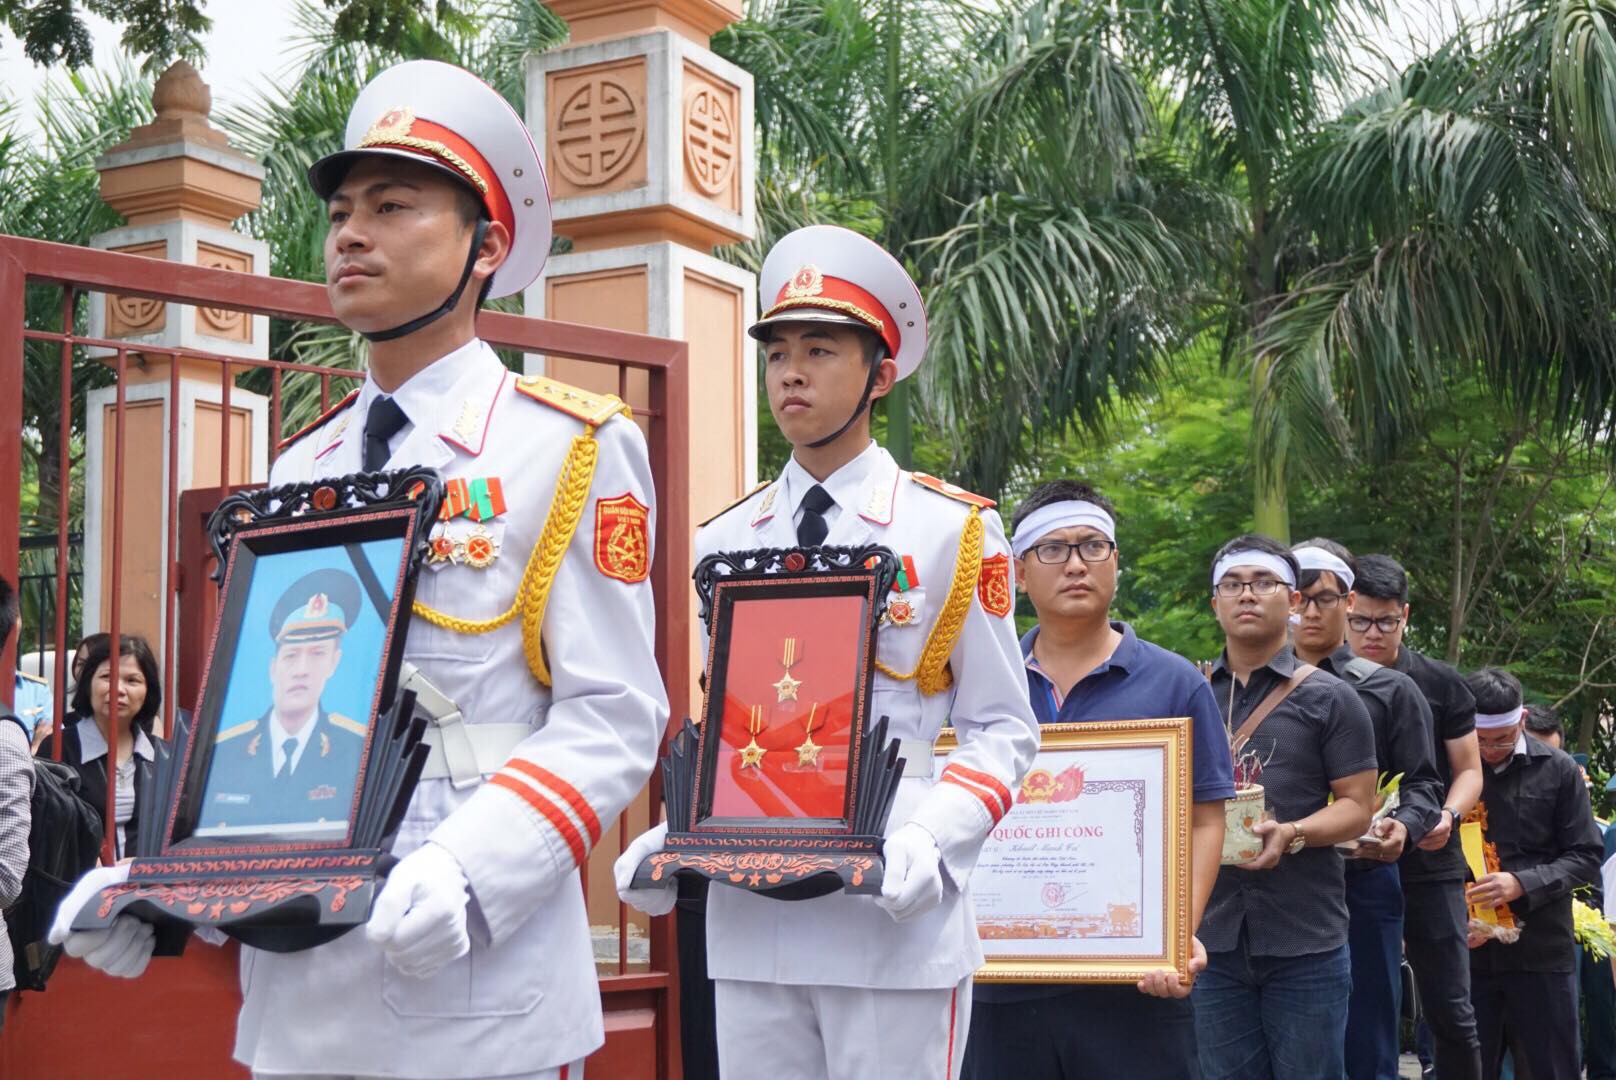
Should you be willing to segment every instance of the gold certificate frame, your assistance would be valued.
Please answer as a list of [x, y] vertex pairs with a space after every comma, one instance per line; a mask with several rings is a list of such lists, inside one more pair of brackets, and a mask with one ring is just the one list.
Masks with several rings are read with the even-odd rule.
[[[1191, 954], [1190, 842], [1192, 738], [1189, 717], [1044, 725], [1037, 758], [1017, 792], [1013, 806], [988, 836], [970, 881], [985, 960], [975, 978], [984, 983], [1133, 983], [1149, 972], [1167, 969], [1186, 975]], [[945, 729], [935, 745], [940, 757], [958, 747], [953, 729]]]

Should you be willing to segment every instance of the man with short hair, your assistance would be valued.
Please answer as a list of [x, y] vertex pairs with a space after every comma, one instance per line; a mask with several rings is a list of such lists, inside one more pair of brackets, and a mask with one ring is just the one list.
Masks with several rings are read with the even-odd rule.
[[[604, 1026], [580, 871], [608, 826], [644, 786], [660, 748], [669, 709], [654, 654], [655, 609], [649, 579], [655, 512], [646, 442], [621, 401], [533, 375], [517, 377], [476, 333], [481, 300], [517, 294], [536, 281], [551, 247], [550, 205], [541, 160], [525, 123], [498, 92], [462, 68], [415, 60], [385, 69], [361, 90], [349, 114], [342, 150], [314, 162], [308, 180], [326, 210], [326, 287], [336, 318], [371, 342], [362, 387], [284, 445], [269, 476], [274, 486], [417, 466], [436, 467], [454, 493], [433, 525], [403, 657], [457, 706], [451, 720], [428, 728], [429, 757], [394, 844], [394, 865], [362, 931], [292, 954], [242, 948], [243, 997], [234, 1056], [259, 1076], [579, 1080], [584, 1059], [604, 1043]], [[105, 931], [66, 934], [73, 912], [62, 911], [51, 934], [76, 955], [117, 957], [120, 974], [139, 974], [152, 952], [151, 927], [124, 916]], [[445, 753], [449, 739], [467, 752]]]
[[1405, 849], [1418, 843], [1439, 818], [1442, 786], [1433, 761], [1433, 739], [1429, 706], [1415, 684], [1405, 675], [1355, 655], [1346, 643], [1346, 620], [1355, 598], [1356, 560], [1344, 546], [1326, 538], [1316, 538], [1292, 547], [1301, 570], [1297, 585], [1301, 596], [1294, 643], [1297, 657], [1345, 681], [1357, 691], [1373, 723], [1378, 772], [1382, 778], [1400, 777], [1397, 808], [1382, 818], [1348, 855], [1345, 872], [1352, 985], [1345, 1047], [1347, 1080], [1398, 1080], [1399, 1055], [1403, 898], [1396, 862]]
[[1531, 705], [1524, 708], [1525, 729], [1528, 734], [1545, 742], [1557, 749], [1564, 750], [1565, 731], [1556, 711], [1551, 707], [1543, 705]]
[[1482, 796], [1472, 816], [1480, 822], [1487, 847], [1496, 853], [1498, 870], [1488, 872], [1467, 889], [1468, 902], [1479, 909], [1509, 909], [1520, 938], [1509, 943], [1471, 933], [1471, 994], [1483, 1043], [1483, 1075], [1489, 1080], [1498, 1077], [1506, 1044], [1516, 1063], [1535, 1079], [1556, 1080], [1581, 1076], [1576, 978], [1577, 951], [1572, 918], [1572, 891], [1598, 880], [1603, 844], [1578, 768], [1567, 754], [1525, 734], [1520, 681], [1498, 668], [1482, 668], [1465, 680], [1476, 702], [1476, 727], [1484, 768]]
[[1404, 896], [1404, 950], [1415, 977], [1422, 1013], [1433, 1036], [1437, 1074], [1444, 1080], [1475, 1080], [1480, 1074], [1479, 1040], [1468, 989], [1470, 959], [1465, 945], [1467, 918], [1463, 892], [1466, 871], [1456, 829], [1457, 821], [1474, 806], [1481, 790], [1481, 769], [1474, 728], [1475, 705], [1462, 677], [1451, 667], [1413, 650], [1402, 641], [1408, 625], [1408, 578], [1401, 565], [1386, 555], [1372, 554], [1357, 557], [1354, 605], [1347, 617], [1347, 640], [1356, 654], [1411, 677], [1431, 707], [1435, 763], [1445, 788], [1440, 819], [1418, 844], [1407, 846], [1399, 864]]
[[228, 836], [272, 828], [277, 835], [325, 839], [342, 837], [347, 829], [346, 810], [352, 799], [368, 724], [328, 709], [321, 697], [342, 662], [342, 640], [358, 616], [362, 602], [359, 581], [347, 572], [328, 568], [306, 573], [285, 590], [273, 608], [267, 626], [274, 648], [268, 667], [271, 703], [261, 715], [246, 719], [227, 717], [215, 737], [215, 750], [195, 835]]
[[[970, 903], [969, 880], [982, 844], [1005, 813], [1037, 750], [1038, 737], [1013, 624], [1014, 583], [1010, 551], [992, 501], [930, 476], [904, 471], [870, 435], [870, 405], [923, 363], [928, 334], [920, 290], [901, 263], [870, 240], [842, 227], [812, 226], [789, 233], [772, 248], [760, 273], [759, 292], [768, 307], [748, 332], [764, 346], [764, 384], [773, 418], [794, 450], [780, 476], [701, 525], [694, 543], [698, 560], [715, 552], [880, 544], [899, 556], [903, 567], [877, 635], [872, 715], [889, 717], [889, 737], [901, 740], [905, 769], [886, 827], [880, 896], [838, 893], [787, 903], [715, 881], [707, 900], [707, 955], [715, 990], [719, 1061], [722, 1077], [942, 1080], [958, 1075], [969, 1026], [973, 973], [984, 959]], [[643, 911], [663, 915], [676, 903], [673, 889], [634, 888], [634, 870], [663, 844], [665, 823], [635, 839], [614, 867], [619, 896]], [[946, 759], [937, 759], [932, 745], [946, 722], [958, 740]]]
[[1350, 982], [1342, 856], [1335, 844], [1360, 837], [1370, 822], [1376, 763], [1373, 726], [1357, 693], [1334, 676], [1299, 661], [1287, 642], [1290, 610], [1299, 603], [1297, 562], [1289, 550], [1266, 536], [1246, 534], [1222, 546], [1213, 562], [1211, 606], [1225, 632], [1226, 648], [1212, 670], [1211, 685], [1237, 753], [1255, 766], [1271, 816], [1253, 828], [1265, 845], [1255, 860], [1221, 869], [1200, 930], [1210, 960], [1193, 993], [1199, 1059], [1204, 1080], [1340, 1080], [1344, 1069], [1344, 1042]]
[[[15, 985], [13, 952], [4, 919], [4, 909], [14, 903], [21, 894], [23, 879], [28, 867], [34, 771], [28, 735], [19, 724], [0, 719], [0, 1030], [4, 1027], [7, 1001]], [[18, 620], [18, 600], [16, 590], [8, 580], [0, 576], [0, 650], [10, 638]]]
[[[1221, 717], [1208, 683], [1190, 662], [1138, 637], [1130, 625], [1110, 618], [1120, 562], [1114, 507], [1092, 487], [1072, 480], [1056, 480], [1036, 487], [1015, 511], [1013, 547], [1019, 587], [1028, 595], [1040, 620], [1021, 640], [1032, 704], [1041, 724], [1187, 716], [1192, 719], [1191, 925], [1193, 934], [1217, 876], [1225, 824], [1224, 801], [1233, 794], [1232, 768]], [[964, 1076], [969, 1080], [1059, 1080], [1126, 1076], [1133, 1080], [1177, 1080], [1198, 1075], [1190, 994], [1193, 977], [1205, 968], [1205, 950], [1196, 937], [1188, 981], [1164, 970], [1130, 986], [980, 986], [976, 991]]]

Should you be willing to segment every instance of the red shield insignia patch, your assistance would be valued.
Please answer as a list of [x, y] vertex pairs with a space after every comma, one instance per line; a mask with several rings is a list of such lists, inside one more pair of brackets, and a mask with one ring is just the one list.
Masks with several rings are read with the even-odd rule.
[[650, 558], [648, 506], [640, 502], [629, 492], [615, 498], [597, 500], [596, 509], [594, 557], [597, 568], [604, 576], [632, 584], [648, 579]]
[[1008, 555], [1000, 553], [982, 561], [977, 590], [979, 599], [984, 609], [995, 616], [1003, 617], [1009, 615], [1013, 607], [1010, 572], [1010, 561]]

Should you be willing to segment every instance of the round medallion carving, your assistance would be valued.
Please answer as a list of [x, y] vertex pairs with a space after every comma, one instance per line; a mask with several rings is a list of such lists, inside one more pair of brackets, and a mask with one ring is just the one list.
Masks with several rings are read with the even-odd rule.
[[118, 336], [160, 330], [165, 307], [164, 301], [115, 294], [109, 298], [113, 313], [112, 329]]
[[736, 129], [727, 96], [708, 86], [697, 86], [686, 97], [684, 113], [684, 147], [687, 170], [696, 187], [709, 196], [720, 195], [729, 184], [737, 163]]
[[556, 165], [566, 179], [580, 187], [596, 187], [607, 183], [627, 169], [644, 138], [644, 118], [630, 91], [622, 83], [608, 75], [597, 75], [580, 82], [560, 108], [558, 130], [554, 137], [557, 150]]

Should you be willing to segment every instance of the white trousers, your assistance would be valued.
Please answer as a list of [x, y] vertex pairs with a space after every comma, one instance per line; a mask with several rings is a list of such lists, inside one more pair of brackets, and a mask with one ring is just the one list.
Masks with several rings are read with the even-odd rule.
[[720, 979], [714, 984], [720, 1073], [725, 1080], [955, 1080], [960, 1074], [969, 1026], [972, 983], [969, 976], [952, 989], [877, 989], [825, 986], [795, 986]]
[[[584, 1062], [580, 1060], [571, 1064], [538, 1072], [506, 1075], [488, 1078], [488, 1080], [584, 1080]], [[332, 1074], [301, 1074], [256, 1072], [252, 1072], [253, 1080], [385, 1080], [379, 1077]]]

